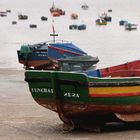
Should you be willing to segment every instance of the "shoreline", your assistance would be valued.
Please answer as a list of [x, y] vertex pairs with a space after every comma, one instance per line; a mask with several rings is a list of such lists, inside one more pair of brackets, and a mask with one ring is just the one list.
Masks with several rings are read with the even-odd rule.
[[[60, 128], [61, 131], [61, 122], [57, 114], [37, 104], [34, 100], [31, 95], [27, 84], [24, 80], [24, 74], [25, 70], [18, 70], [7, 68], [0, 68], [0, 78], [1, 76], [0, 85], [1, 85], [0, 92], [0, 139], [4, 139], [9, 140], [14, 139], [12, 140], [32, 139], [32, 138], [36, 139], [44, 137], [42, 136], [38, 133], [37, 125], [38, 126], [43, 130], [44, 129], [48, 129], [48, 132], [45, 132], [50, 136], [49, 131], [52, 129], [56, 129], [56, 126]], [[58, 124], [59, 126], [56, 125]]]

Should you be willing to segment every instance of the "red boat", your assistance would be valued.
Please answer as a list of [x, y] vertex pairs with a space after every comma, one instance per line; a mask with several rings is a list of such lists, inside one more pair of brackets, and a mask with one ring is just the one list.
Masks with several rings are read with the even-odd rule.
[[85, 72], [87, 75], [95, 77], [129, 77], [140, 76], [140, 60], [137, 60], [129, 62], [122, 64], [113, 66], [100, 69], [89, 71]]
[[[126, 71], [130, 71], [133, 72], [131, 71], [140, 69], [140, 60], [134, 60], [136, 61], [129, 62], [122, 64], [118, 65], [105, 68], [101, 69], [100, 69], [102, 76], [102, 77], [106, 77], [112, 75], [110, 74], [121, 73], [122, 72], [123, 74], [125, 70], [126, 73]], [[128, 74], [130, 73], [128, 72], [127, 72]]]
[[133, 77], [140, 76], [140, 69], [133, 69], [135, 70], [131, 69], [129, 70], [120, 70], [110, 73], [110, 76], [113, 77]]
[[56, 16], [65, 15], [65, 11], [61, 10], [63, 9], [57, 8], [55, 7], [54, 2], [51, 8], [50, 7], [50, 11], [52, 15], [52, 16]]

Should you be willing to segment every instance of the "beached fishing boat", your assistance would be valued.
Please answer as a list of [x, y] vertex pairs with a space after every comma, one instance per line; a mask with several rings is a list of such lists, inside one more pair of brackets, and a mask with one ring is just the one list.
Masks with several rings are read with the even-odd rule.
[[[20, 49], [20, 50], [17, 51], [19, 64], [20, 63], [23, 64], [26, 70], [27, 69], [39, 69], [39, 70], [43, 69], [48, 70], [46, 69], [51, 69], [55, 70], [56, 69], [60, 69], [59, 65], [58, 64], [59, 59], [64, 59], [69, 58], [70, 61], [70, 59], [73, 61], [72, 57], [76, 57], [85, 56], [80, 59], [75, 58], [75, 61], [77, 61], [77, 64], [82, 61], [85, 62], [85, 60], [89, 63], [91, 64], [91, 59], [90, 57], [90, 62], [87, 60], [88, 54], [84, 51], [70, 42], [62, 40], [55, 40], [55, 36], [57, 36], [57, 33], [56, 35], [54, 31], [53, 34], [50, 35], [53, 36], [53, 41], [44, 42], [31, 45], [22, 45]], [[92, 58], [93, 64], [95, 64], [100, 60], [98, 59], [97, 61], [97, 58], [93, 57]]]
[[66, 125], [71, 126], [68, 128], [74, 129], [78, 125], [82, 124], [103, 125], [109, 122], [127, 122], [140, 121], [140, 77], [113, 77], [99, 78], [91, 77], [81, 73], [71, 73], [51, 71], [45, 72], [47, 71], [26, 71], [25, 76], [25, 80], [28, 82], [30, 91], [33, 97], [36, 102], [44, 107], [53, 111], [57, 112], [60, 118]]
[[115, 77], [92, 77], [87, 75], [83, 73], [72, 72], [44, 71], [26, 71], [25, 76], [25, 81], [28, 81], [29, 89], [35, 101], [42, 106], [55, 112], [57, 112], [60, 118], [68, 128], [69, 130], [73, 129], [78, 126], [83, 125], [93, 125], [91, 126], [103, 125], [109, 122], [131, 122], [140, 121], [140, 75], [136, 77], [123, 77], [119, 76]]
[[56, 42], [47, 42], [41, 43], [30, 45], [22, 45], [20, 49], [20, 50], [17, 51], [18, 55], [18, 57], [19, 63], [24, 64], [24, 67], [25, 65], [27, 69], [28, 68], [32, 67], [36, 69], [37, 69], [39, 65], [39, 67], [46, 65], [46, 66], [49, 65], [49, 66], [54, 62], [55, 62], [54, 60], [62, 58], [72, 57], [81, 56], [87, 55], [88, 54], [73, 44], [68, 42], [60, 41], [59, 42], [55, 41]]

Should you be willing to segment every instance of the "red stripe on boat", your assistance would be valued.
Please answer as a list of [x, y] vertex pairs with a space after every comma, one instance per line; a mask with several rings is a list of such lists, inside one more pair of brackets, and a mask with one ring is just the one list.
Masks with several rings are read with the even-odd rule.
[[140, 92], [136, 92], [132, 93], [119, 93], [111, 94], [113, 93], [105, 94], [101, 94], [91, 93], [90, 96], [93, 97], [127, 97], [132, 96], [130, 97], [135, 96], [136, 96], [140, 95]]
[[74, 52], [62, 49], [52, 46], [48, 46], [48, 47], [56, 50], [60, 52], [61, 54], [61, 52], [65, 53], [65, 52], [73, 54], [80, 56], [81, 56], [83, 55], [75, 52]]

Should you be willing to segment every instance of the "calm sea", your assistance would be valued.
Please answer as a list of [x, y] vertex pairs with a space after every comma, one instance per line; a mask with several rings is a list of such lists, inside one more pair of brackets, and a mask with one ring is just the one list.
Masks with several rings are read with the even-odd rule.
[[[86, 1], [81, 0], [25, 0], [27, 1], [19, 0], [0, 0], [0, 11], [11, 10], [11, 13], [7, 13], [7, 17], [0, 17], [0, 68], [7, 68], [22, 69], [22, 65], [18, 63], [17, 55], [17, 51], [22, 44], [32, 44], [45, 41], [51, 40], [50, 34], [52, 31], [52, 21], [54, 21], [54, 26], [56, 31], [59, 35], [57, 39], [61, 39], [70, 41], [84, 50], [93, 56], [98, 56], [100, 60], [97, 67], [107, 67], [107, 66], [119, 64], [135, 60], [140, 58], [140, 0], [84, 0]], [[98, 15], [108, 11], [109, 8], [113, 11], [107, 14], [112, 17], [112, 22], [105, 26], [96, 26], [95, 21], [98, 17]], [[53, 1], [57, 7], [64, 9], [66, 12], [66, 16], [57, 17], [53, 18], [50, 14], [49, 9], [52, 5]], [[134, 31], [125, 31], [124, 27], [119, 26], [119, 21], [123, 19], [127, 20], [132, 23], [138, 24], [138, 29]], [[83, 31], [73, 31], [69, 30], [69, 25], [74, 23], [79, 24], [83, 23], [87, 25], [87, 30]], [[23, 21], [19, 21], [17, 17], [18, 13], [20, 13], [28, 15], [28, 20]], [[70, 13], [76, 13], [80, 16], [78, 20], [70, 20]], [[89, 5], [89, 10], [82, 10], [81, 5], [85, 3]], [[37, 24], [38, 28], [34, 29], [29, 28], [29, 24]], [[47, 16], [49, 20], [47, 21], [41, 21], [40, 18], [42, 16]], [[17, 21], [17, 25], [12, 25], [11, 21]]]

